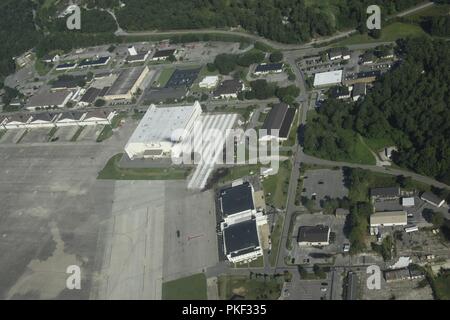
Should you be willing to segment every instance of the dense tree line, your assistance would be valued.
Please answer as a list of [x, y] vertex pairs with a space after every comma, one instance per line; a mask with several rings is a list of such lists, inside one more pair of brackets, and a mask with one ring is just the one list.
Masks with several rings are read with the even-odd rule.
[[6, 76], [14, 71], [14, 62], [12, 58], [19, 55], [32, 48], [38, 43], [40, 36], [34, 25], [32, 9], [35, 6], [31, 0], [17, 0], [13, 1], [9, 0], [0, 2], [0, 89], [2, 86], [3, 80]]
[[433, 177], [450, 184], [450, 147], [447, 140], [450, 135], [450, 43], [422, 38], [421, 39], [399, 40], [398, 45], [398, 52], [403, 58], [403, 62], [396, 68], [382, 77], [374, 86], [363, 101], [348, 103], [331, 99], [320, 107], [317, 118], [309, 123], [305, 132], [305, 147], [307, 151], [333, 159], [337, 158], [338, 153], [349, 152], [352, 141], [348, 137], [349, 132], [356, 132], [369, 139], [388, 139], [393, 141], [398, 148], [398, 152], [394, 154], [394, 161], [401, 166], [414, 170], [419, 173]]
[[424, 30], [428, 32], [430, 34], [434, 36], [450, 36], [450, 16], [435, 16], [433, 17], [427, 17], [421, 24]]
[[123, 28], [130, 30], [175, 29], [184, 29], [218, 27], [235, 27], [240, 26], [246, 30], [274, 40], [286, 43], [295, 43], [309, 40], [314, 36], [330, 35], [339, 29], [358, 26], [361, 31], [365, 31], [366, 11], [368, 5], [377, 4], [383, 8], [383, 13], [390, 14], [397, 12], [421, 2], [421, 0], [399, 0], [395, 1], [387, 0], [349, 0], [315, 4], [306, 5], [304, 0], [197, 0], [190, 1], [180, 0], [155, 0], [151, 1], [139, 0], [128, 0], [125, 7], [115, 10], [120, 24]]

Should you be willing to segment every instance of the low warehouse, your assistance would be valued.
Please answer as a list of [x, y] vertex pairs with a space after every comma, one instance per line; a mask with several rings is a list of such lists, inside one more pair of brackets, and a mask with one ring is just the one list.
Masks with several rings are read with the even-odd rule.
[[299, 246], [322, 246], [329, 245], [330, 235], [331, 231], [329, 227], [321, 225], [315, 226], [301, 226], [298, 231], [298, 236], [297, 240]]
[[315, 74], [314, 81], [314, 87], [323, 87], [336, 85], [341, 84], [342, 80], [343, 72], [343, 70], [335, 70], [337, 71], [332, 71], [320, 73]]
[[147, 65], [143, 67], [136, 67], [123, 70], [105, 95], [104, 98], [107, 100], [131, 100], [133, 96], [137, 91], [140, 86], [149, 72]]
[[62, 91], [53, 92], [47, 91], [39, 93], [31, 97], [27, 104], [26, 104], [25, 108], [29, 110], [33, 110], [45, 108], [50, 108], [54, 107], [63, 108], [68, 103], [72, 96], [74, 92], [67, 90], [60, 90]]
[[272, 139], [276, 139], [280, 141], [288, 140], [287, 139], [289, 135], [296, 112], [296, 108], [290, 108], [288, 104], [281, 103], [274, 105], [265, 120], [263, 125], [261, 129], [268, 130], [266, 134], [260, 137], [260, 141], [267, 141]]
[[406, 226], [407, 224], [407, 215], [406, 211], [386, 211], [384, 212], [376, 212], [370, 216], [370, 226], [373, 227], [377, 227], [402, 226]]

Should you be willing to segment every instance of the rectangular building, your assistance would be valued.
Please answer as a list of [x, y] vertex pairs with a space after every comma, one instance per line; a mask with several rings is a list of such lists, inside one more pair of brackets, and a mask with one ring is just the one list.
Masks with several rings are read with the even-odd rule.
[[219, 77], [217, 76], [207, 76], [199, 83], [199, 87], [202, 88], [204, 88], [211, 89], [216, 87], [219, 81]]
[[272, 73], [281, 73], [283, 70], [283, 64], [281, 63], [262, 63], [264, 64], [259, 64], [255, 69], [254, 75], [260, 75]]
[[55, 123], [57, 127], [69, 126], [80, 125], [80, 123], [84, 117], [85, 117], [86, 113], [77, 111], [71, 111], [69, 112], [63, 112], [59, 114], [57, 119]]
[[225, 218], [232, 215], [251, 212], [255, 209], [253, 197], [253, 187], [249, 182], [245, 182], [239, 185], [228, 187], [220, 190], [219, 197], [219, 201], [222, 217]]
[[58, 108], [63, 108], [68, 103], [72, 96], [74, 92], [67, 90], [61, 90], [56, 92], [46, 91], [37, 94], [31, 97], [25, 106], [25, 109], [32, 110], [57, 107]]
[[225, 226], [223, 230], [224, 250], [229, 261], [235, 263], [254, 260], [263, 255], [258, 232], [257, 223], [255, 219], [249, 220], [234, 224]]
[[322, 246], [329, 245], [330, 234], [331, 230], [328, 226], [318, 225], [316, 226], [301, 226], [298, 231], [298, 235], [297, 240], [299, 246]]
[[44, 113], [41, 113], [37, 114], [33, 114], [31, 120], [26, 127], [33, 128], [55, 127], [55, 121], [58, 117], [60, 115], [56, 114]]
[[166, 49], [162, 50], [159, 50], [154, 53], [152, 57], [152, 60], [155, 61], [165, 60], [171, 56], [176, 54], [176, 49]]
[[440, 207], [445, 204], [445, 200], [440, 198], [433, 193], [431, 192], [425, 192], [421, 195], [421, 199], [426, 202], [436, 207]]
[[374, 188], [370, 189], [370, 196], [375, 200], [382, 199], [380, 200], [399, 199], [400, 195], [400, 188], [398, 187], [384, 187], [380, 188]]
[[79, 123], [79, 124], [83, 126], [86, 125], [110, 125], [112, 120], [115, 116], [117, 114], [113, 111], [114, 112], [108, 112], [100, 110], [93, 110], [95, 111], [91, 111], [87, 112]]
[[193, 127], [195, 122], [201, 114], [202, 110], [198, 100], [192, 105], [174, 107], [158, 108], [154, 105], [150, 106], [134, 132], [125, 147], [125, 151], [130, 159], [143, 158], [158, 158], [171, 156], [173, 147], [189, 135]]
[[134, 94], [135, 94], [147, 75], [149, 71], [148, 66], [138, 67], [130, 68], [123, 70], [105, 95], [104, 98], [107, 100], [131, 100]]
[[401, 226], [406, 226], [407, 224], [407, 215], [406, 211], [387, 211], [383, 212], [377, 212], [373, 213], [370, 217], [370, 226], [373, 227], [378, 227]]
[[[261, 129], [267, 130], [267, 134], [260, 137], [259, 139], [262, 141], [267, 141], [272, 139], [276, 139], [280, 141], [284, 141], [288, 138], [296, 112], [296, 108], [290, 108], [288, 104], [283, 103], [279, 103], [274, 105], [271, 110], [267, 116]], [[278, 136], [279, 137], [275, 136], [274, 130], [278, 130]]]
[[320, 73], [316, 73], [314, 79], [314, 87], [323, 87], [336, 85], [341, 84], [342, 80], [343, 72], [343, 70], [335, 70], [337, 71], [332, 71]]
[[239, 93], [243, 90], [244, 86], [244, 85], [241, 81], [236, 79], [231, 79], [233, 80], [224, 80], [214, 92], [214, 95], [213, 93], [215, 99], [222, 98], [222, 99], [237, 98], [238, 93]]

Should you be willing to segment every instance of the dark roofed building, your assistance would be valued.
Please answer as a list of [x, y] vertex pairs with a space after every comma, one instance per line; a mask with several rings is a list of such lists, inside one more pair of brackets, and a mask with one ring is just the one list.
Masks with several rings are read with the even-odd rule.
[[61, 76], [51, 84], [51, 90], [55, 91], [58, 90], [75, 89], [79, 87], [82, 87], [85, 83], [86, 82], [84, 76]]
[[262, 252], [259, 240], [257, 228], [256, 220], [253, 219], [226, 226], [223, 231], [224, 245], [225, 252], [229, 260], [233, 262], [237, 262], [249, 259], [253, 259], [258, 256], [262, 256]]
[[167, 49], [163, 50], [159, 50], [155, 52], [152, 58], [152, 60], [162, 60], [166, 59], [171, 56], [175, 54], [176, 52], [176, 50], [174, 49]]
[[79, 65], [80, 68], [89, 67], [102, 66], [106, 65], [109, 61], [111, 57], [107, 56], [103, 57], [99, 57], [95, 59], [86, 59], [82, 61]]
[[230, 215], [239, 213], [251, 210], [254, 210], [253, 192], [251, 184], [248, 181], [240, 185], [225, 188], [220, 191], [219, 198], [221, 209], [222, 215], [225, 217]]
[[345, 99], [350, 98], [350, 92], [348, 87], [344, 86], [340, 86], [336, 87], [333, 87], [330, 91], [331, 98], [332, 97], [336, 99]]
[[353, 87], [352, 94], [354, 102], [355, 101], [359, 100], [358, 99], [366, 94], [366, 84], [364, 83], [356, 83]]
[[277, 73], [282, 72], [283, 70], [283, 64], [281, 63], [265, 63], [263, 64], [259, 64], [256, 68], [254, 73], [258, 75], [258, 74]]
[[421, 199], [426, 202], [432, 205], [437, 207], [441, 207], [445, 202], [443, 199], [438, 197], [438, 196], [431, 192], [425, 192], [421, 195]]
[[330, 228], [328, 226], [319, 225], [315, 226], [302, 226], [299, 228], [297, 241], [300, 246], [320, 246], [329, 245], [330, 232]]
[[385, 187], [381, 188], [376, 188], [370, 189], [370, 195], [372, 198], [379, 199], [395, 199], [400, 197], [400, 188], [398, 187]]
[[230, 79], [232, 80], [224, 80], [218, 87], [214, 92], [214, 97], [219, 98], [237, 98], [237, 94], [243, 90], [243, 84], [240, 80], [234, 79]]
[[82, 97], [80, 101], [81, 102], [85, 104], [91, 104], [95, 101], [102, 91], [102, 89], [92, 87], [88, 89]]
[[290, 129], [295, 116], [296, 110], [295, 108], [290, 108], [287, 104], [283, 103], [279, 103], [274, 105], [269, 113], [266, 118], [262, 127], [262, 129], [267, 130], [267, 135], [259, 138], [262, 140], [271, 140], [274, 136], [271, 130], [279, 130], [279, 140], [286, 140], [289, 135]]

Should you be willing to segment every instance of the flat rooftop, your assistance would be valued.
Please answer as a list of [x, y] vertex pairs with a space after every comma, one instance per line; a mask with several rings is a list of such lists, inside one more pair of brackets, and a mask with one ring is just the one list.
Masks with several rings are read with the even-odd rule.
[[113, 95], [119, 95], [126, 94], [132, 89], [136, 82], [144, 71], [146, 67], [139, 67], [129, 68], [122, 71], [119, 76], [110, 88], [106, 96]]
[[342, 80], [343, 70], [335, 70], [337, 71], [332, 71], [320, 73], [315, 74], [314, 81], [314, 86], [318, 86], [341, 83]]
[[191, 105], [172, 107], [157, 107], [154, 105], [150, 106], [134, 132], [127, 143], [141, 143], [145, 144], [158, 143], [162, 141], [169, 141], [171, 142], [175, 140], [173, 134], [176, 129], [184, 129], [195, 112], [197, 103], [193, 105]]
[[30, 98], [30, 99], [26, 105], [26, 107], [33, 107], [50, 106], [59, 105], [63, 103], [72, 92], [68, 90], [62, 90], [56, 92], [46, 91], [36, 94]]
[[223, 232], [226, 253], [233, 256], [237, 256], [245, 253], [254, 251], [259, 246], [259, 241], [256, 222], [255, 220], [248, 220], [246, 221], [231, 225], [225, 228]]
[[223, 216], [227, 216], [233, 214], [238, 213], [249, 210], [253, 210], [254, 206], [252, 190], [250, 183], [246, 182], [237, 186], [225, 188], [221, 190], [219, 195], [220, 199], [221, 207]]
[[328, 226], [318, 225], [316, 226], [302, 226], [299, 228], [298, 235], [298, 239], [297, 237], [298, 242], [326, 242], [328, 241], [328, 237], [330, 230]]

